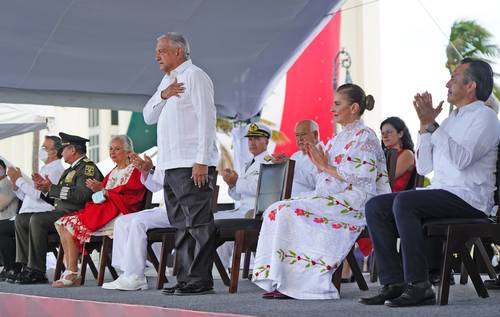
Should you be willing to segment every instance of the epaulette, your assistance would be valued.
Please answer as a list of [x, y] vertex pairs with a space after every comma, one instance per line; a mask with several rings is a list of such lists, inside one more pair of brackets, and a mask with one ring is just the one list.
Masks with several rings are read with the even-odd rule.
[[268, 162], [272, 160], [274, 158], [270, 155], [266, 155], [263, 159], [264, 159], [264, 161]]

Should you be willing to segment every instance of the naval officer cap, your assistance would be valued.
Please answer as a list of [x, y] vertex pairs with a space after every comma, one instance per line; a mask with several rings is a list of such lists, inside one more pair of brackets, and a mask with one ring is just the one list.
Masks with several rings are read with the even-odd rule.
[[61, 138], [63, 149], [65, 146], [72, 145], [78, 145], [86, 147], [85, 146], [86, 142], [89, 142], [89, 140], [75, 135], [72, 135], [60, 132], [59, 135]]
[[264, 125], [259, 123], [251, 123], [248, 127], [246, 136], [244, 137], [265, 137], [269, 139], [271, 136], [271, 129]]

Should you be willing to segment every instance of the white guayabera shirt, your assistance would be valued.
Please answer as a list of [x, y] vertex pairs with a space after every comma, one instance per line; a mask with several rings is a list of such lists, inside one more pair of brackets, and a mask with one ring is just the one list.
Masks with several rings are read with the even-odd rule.
[[497, 156], [497, 150], [500, 138], [500, 124], [495, 112], [481, 101], [476, 101], [459, 109], [455, 109], [448, 118], [443, 121], [439, 128], [432, 133], [423, 133], [418, 136], [416, 167], [419, 174], [425, 175], [433, 171], [434, 175], [431, 185], [425, 189], [443, 189], [455, 194], [476, 209], [483, 211], [486, 215], [490, 215], [494, 204], [493, 195], [495, 188], [495, 176]]
[[[168, 75], [164, 76], [155, 93], [146, 104], [143, 110], [144, 119], [147, 124], [157, 124], [157, 136], [158, 152], [157, 169], [164, 170], [178, 168], [192, 167], [195, 163], [213, 166], [217, 165], [218, 155], [216, 144], [216, 110], [214, 102], [214, 93], [213, 84], [209, 76], [200, 68], [192, 64], [191, 60], [187, 60]], [[176, 78], [178, 83], [184, 83], [185, 91], [178, 97], [174, 96], [165, 100], [161, 98], [161, 91], [167, 88]]]

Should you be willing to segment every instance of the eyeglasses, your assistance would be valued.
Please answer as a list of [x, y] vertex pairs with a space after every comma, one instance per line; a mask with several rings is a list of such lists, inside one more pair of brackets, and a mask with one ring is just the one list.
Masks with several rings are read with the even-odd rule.
[[391, 135], [397, 131], [394, 130], [388, 130], [384, 131], [381, 131], [381, 135], [383, 136], [387, 136], [386, 135], [388, 136]]
[[40, 146], [42, 147], [40, 148], [46, 151], [56, 150], [54, 149], [56, 148], [49, 148], [44, 146]]

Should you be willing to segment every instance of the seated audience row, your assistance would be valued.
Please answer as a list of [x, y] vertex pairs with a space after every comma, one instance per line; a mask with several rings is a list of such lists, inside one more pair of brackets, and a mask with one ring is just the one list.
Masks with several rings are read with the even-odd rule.
[[[409, 130], [400, 118], [389, 117], [380, 124], [382, 142], [361, 120], [363, 113], [373, 109], [375, 100], [356, 84], [344, 84], [337, 89], [332, 110], [335, 121], [344, 128], [324, 146], [319, 140], [319, 126], [312, 120], [299, 121], [295, 128], [298, 152], [290, 157], [296, 161], [292, 198], [272, 204], [264, 213], [253, 269], [253, 282], [266, 291], [264, 298], [328, 299], [339, 298], [338, 291], [331, 282], [332, 276], [356, 242], [362, 230], [367, 226], [374, 245], [380, 282], [383, 286], [377, 295], [359, 299], [365, 305], [410, 306], [436, 303], [435, 295], [429, 280], [429, 260], [440, 257], [427, 251], [421, 225], [424, 220], [432, 218], [481, 218], [489, 216], [492, 209], [498, 144], [500, 140], [500, 125], [495, 113], [483, 103], [492, 92], [493, 72], [488, 63], [465, 58], [447, 83], [449, 103], [457, 107], [441, 125], [435, 122], [442, 109], [443, 101], [435, 108], [430, 93], [416, 94], [413, 104], [420, 122], [419, 138], [415, 155]], [[146, 188], [153, 192], [162, 189], [165, 177], [164, 170], [155, 169], [149, 156], [142, 158], [133, 152], [132, 141], [126, 136], [115, 136], [110, 143], [110, 157], [117, 166], [103, 179], [98, 167], [85, 156], [87, 139], [61, 133], [60, 137], [46, 137], [39, 156], [46, 164], [32, 178], [33, 185], [22, 174], [20, 169], [7, 166], [0, 160], [0, 255], [4, 269], [0, 274], [1, 279], [20, 284], [47, 283], [46, 272], [47, 235], [58, 231], [64, 251], [66, 270], [59, 280], [53, 282], [54, 287], [80, 286], [81, 278], [78, 272], [78, 257], [92, 235], [114, 233], [112, 264], [123, 271], [118, 279], [103, 285], [105, 289], [134, 290], [148, 289], [144, 273], [146, 262], [147, 229], [171, 226], [164, 206], [141, 211]], [[271, 156], [267, 150], [272, 130], [261, 124], [249, 124], [246, 136], [252, 159], [239, 171], [225, 169], [221, 174], [229, 189], [229, 195], [240, 203], [237, 209], [215, 213], [215, 219], [242, 218], [253, 216], [260, 165], [284, 162], [287, 158], [282, 155]], [[398, 153], [393, 194], [390, 189], [384, 153], [386, 149], [396, 149]], [[416, 170], [422, 175], [435, 172], [431, 186], [423, 190], [412, 191], [410, 181]], [[227, 268], [234, 248], [230, 242], [216, 250]], [[182, 276], [177, 276], [177, 284], [164, 289], [163, 294], [173, 294], [187, 283]], [[396, 249], [396, 237], [401, 239], [401, 259]], [[63, 171], [59, 157], [72, 166]], [[23, 201], [17, 216], [18, 198]]]

